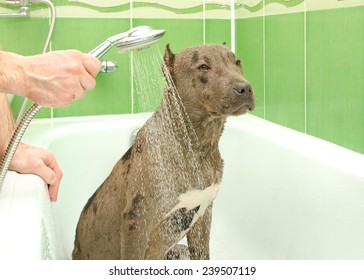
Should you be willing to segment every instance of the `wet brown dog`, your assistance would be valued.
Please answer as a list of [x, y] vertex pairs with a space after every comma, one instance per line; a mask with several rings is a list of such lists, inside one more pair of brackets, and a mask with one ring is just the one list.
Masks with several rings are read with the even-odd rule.
[[[223, 171], [223, 162], [219, 151], [218, 144], [227, 116], [243, 114], [255, 108], [255, 101], [251, 85], [243, 78], [240, 60], [224, 45], [206, 45], [189, 48], [178, 54], [173, 54], [167, 44], [164, 60], [180, 97], [172, 101], [173, 92], [167, 87], [161, 104], [154, 114], [139, 131], [134, 143], [128, 151], [117, 163], [109, 176], [89, 200], [82, 211], [76, 232], [75, 247], [73, 253], [73, 259], [158, 259], [178, 257], [173, 250], [181, 251], [181, 246], [175, 246], [180, 239], [187, 234], [188, 252], [191, 259], [209, 259], [209, 242], [212, 202], [217, 194]], [[178, 116], [176, 103], [182, 103], [184, 108]], [[151, 153], [152, 147], [158, 147], [157, 153]], [[186, 133], [192, 141], [186, 141]]]

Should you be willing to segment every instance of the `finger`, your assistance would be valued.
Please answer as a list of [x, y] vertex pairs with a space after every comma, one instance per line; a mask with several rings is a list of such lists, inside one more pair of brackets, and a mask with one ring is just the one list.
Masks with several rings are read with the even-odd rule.
[[37, 148], [37, 156], [43, 161], [45, 165], [49, 167], [53, 167], [57, 162], [55, 156], [51, 151], [41, 148]]
[[85, 71], [84, 75], [80, 76], [80, 83], [82, 87], [84, 90], [85, 91], [93, 89], [96, 85], [96, 81], [95, 80], [89, 73]]
[[85, 95], [85, 90], [81, 84], [81, 81], [79, 87], [76, 88], [73, 95], [73, 99], [75, 100], [82, 99]]
[[62, 172], [58, 164], [56, 162], [56, 164], [53, 168], [54, 173], [56, 174], [56, 178], [57, 178], [55, 182], [54, 183], [49, 185], [49, 193], [51, 201], [54, 202], [57, 200], [60, 183], [63, 176]]
[[94, 57], [90, 55], [86, 54], [84, 54], [82, 61], [83, 64], [86, 70], [92, 77], [96, 77], [99, 72], [101, 68], [101, 61]]
[[56, 202], [58, 197], [58, 192], [60, 184], [60, 179], [59, 181], [58, 177], [54, 184], [49, 184], [48, 188], [50, 199], [52, 202]]
[[33, 171], [36, 175], [40, 176], [47, 184], [53, 184], [56, 182], [57, 178], [56, 174], [55, 173], [52, 169], [48, 167], [44, 164], [41, 167], [39, 164], [37, 169]]
[[63, 174], [59, 166], [53, 153], [48, 152], [50, 151], [45, 150], [45, 154], [43, 160], [47, 167], [52, 170], [52, 171], [55, 175], [55, 180], [48, 182], [48, 189], [50, 198], [52, 202], [56, 201], [58, 196], [58, 192], [61, 180], [63, 176]]
[[39, 162], [33, 166], [37, 167], [35, 171], [37, 175], [38, 175], [43, 178], [44, 181], [48, 184], [54, 184], [59, 178], [57, 177], [62, 177], [62, 172], [61, 172], [55, 157], [53, 153], [47, 150], [39, 148], [38, 150], [37, 148], [37, 154], [39, 157]]

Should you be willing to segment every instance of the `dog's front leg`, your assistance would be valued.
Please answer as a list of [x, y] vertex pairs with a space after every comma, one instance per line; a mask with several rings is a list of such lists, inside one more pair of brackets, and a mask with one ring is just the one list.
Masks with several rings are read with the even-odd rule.
[[186, 207], [177, 207], [169, 213], [155, 226], [151, 232], [149, 240], [145, 258], [148, 259], [163, 259], [168, 251], [177, 244], [179, 240], [185, 236], [195, 222], [199, 214], [200, 205], [188, 210]]
[[171, 220], [167, 218], [168, 219], [164, 219], [154, 227], [150, 235], [147, 248], [145, 255], [145, 259], [154, 260], [163, 260], [168, 250], [172, 247], [181, 239], [182, 233], [179, 227], [175, 224], [171, 223]]
[[152, 206], [146, 200], [145, 202], [144, 196], [140, 194], [136, 194], [129, 202], [123, 212], [121, 216], [120, 235], [120, 239], [121, 243], [120, 252], [121, 259], [131, 260], [130, 259], [140, 260], [144, 259], [145, 251], [147, 247], [148, 241], [148, 234], [153, 225], [153, 221], [156, 219], [153, 212], [147, 210]]
[[190, 260], [206, 260], [210, 259], [209, 249], [210, 231], [211, 226], [212, 208], [212, 203], [206, 210], [204, 214], [196, 223], [187, 234], [188, 247], [190, 254]]

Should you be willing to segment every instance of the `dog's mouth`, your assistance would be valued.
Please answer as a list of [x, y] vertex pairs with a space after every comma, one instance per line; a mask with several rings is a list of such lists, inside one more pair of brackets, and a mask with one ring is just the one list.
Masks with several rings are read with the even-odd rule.
[[253, 102], [251, 103], [246, 103], [240, 105], [240, 106], [233, 108], [235, 107], [229, 106], [223, 106], [223, 108], [221, 112], [213, 111], [209, 111], [210, 115], [213, 117], [219, 117], [233, 115], [231, 116], [236, 116], [244, 114], [248, 112], [249, 111], [253, 111], [255, 107], [255, 103]]
[[231, 100], [227, 99], [223, 99], [221, 103], [218, 105], [214, 104], [212, 104], [216, 106], [206, 106], [206, 104], [205, 103], [205, 108], [208, 113], [209, 113], [211, 117], [216, 118], [232, 116], [236, 116], [244, 114], [255, 109], [255, 100], [254, 96], [250, 98], [244, 100], [240, 98]]
[[232, 112], [232, 115], [239, 115], [247, 113], [249, 111], [253, 111], [255, 107], [255, 102], [251, 102], [247, 103], [244, 103], [241, 105], [236, 109]]
[[249, 111], [252, 111], [253, 110], [252, 106], [251, 106], [248, 104], [244, 104], [237, 109], [233, 111], [232, 115], [239, 115], [244, 114]]

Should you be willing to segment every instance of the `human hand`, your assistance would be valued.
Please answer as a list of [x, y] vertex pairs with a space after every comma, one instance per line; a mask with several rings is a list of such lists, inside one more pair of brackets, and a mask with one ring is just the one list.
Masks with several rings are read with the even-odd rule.
[[50, 199], [54, 203], [57, 199], [58, 191], [61, 179], [63, 175], [61, 170], [55, 158], [54, 154], [47, 150], [22, 143], [20, 143], [10, 165], [9, 169], [15, 171], [19, 173], [29, 173], [34, 174], [39, 176], [48, 184], [48, 188]]
[[76, 99], [80, 99], [85, 96], [85, 91], [89, 90], [95, 87], [96, 83], [95, 78], [101, 67], [101, 62], [93, 56], [74, 50], [67, 50], [65, 51], [56, 51], [34, 56], [22, 56], [10, 53], [2, 52], [2, 64], [5, 68], [1, 81], [4, 91], [24, 96], [43, 106], [50, 107], [60, 107], [69, 105]]

